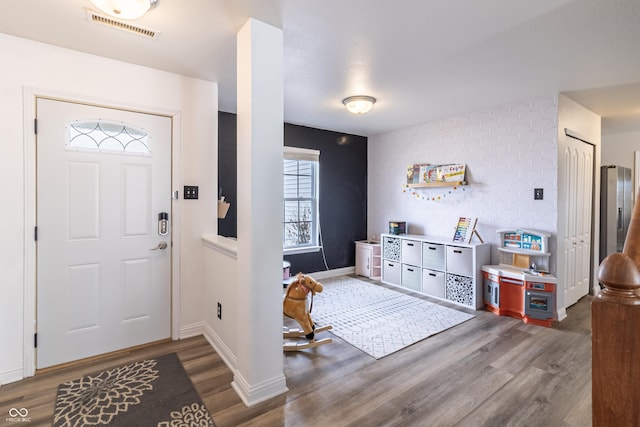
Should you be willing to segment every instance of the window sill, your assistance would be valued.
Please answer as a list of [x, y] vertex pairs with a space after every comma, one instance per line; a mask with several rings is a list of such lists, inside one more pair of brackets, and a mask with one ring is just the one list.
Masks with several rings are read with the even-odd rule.
[[283, 249], [283, 254], [286, 255], [291, 255], [307, 253], [311, 253], [320, 251], [321, 247], [322, 246], [311, 246], [307, 247], [303, 247], [295, 248]]

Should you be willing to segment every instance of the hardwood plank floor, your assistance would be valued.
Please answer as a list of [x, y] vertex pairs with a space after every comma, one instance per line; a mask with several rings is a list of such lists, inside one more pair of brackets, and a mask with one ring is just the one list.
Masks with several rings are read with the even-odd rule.
[[[31, 421], [28, 426], [50, 426], [58, 384], [94, 372], [143, 358], [176, 352], [218, 426], [561, 426], [591, 426], [591, 366], [590, 297], [585, 297], [568, 310], [568, 318], [550, 328], [529, 325], [508, 317], [500, 317], [485, 311], [477, 311], [474, 319], [377, 361], [338, 338], [331, 344], [311, 350], [283, 354], [289, 393], [250, 408], [245, 407], [231, 387], [232, 373], [203, 337], [160, 343], [94, 360], [81, 362], [0, 387], [0, 426], [17, 424], [4, 422], [11, 407], [28, 408]], [[332, 336], [325, 331], [321, 336]]]

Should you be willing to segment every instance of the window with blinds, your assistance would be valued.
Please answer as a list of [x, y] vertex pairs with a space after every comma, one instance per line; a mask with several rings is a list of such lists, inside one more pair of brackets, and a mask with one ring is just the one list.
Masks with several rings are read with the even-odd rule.
[[319, 151], [289, 147], [285, 147], [284, 152], [284, 218], [283, 249], [287, 252], [302, 252], [319, 249], [318, 192]]

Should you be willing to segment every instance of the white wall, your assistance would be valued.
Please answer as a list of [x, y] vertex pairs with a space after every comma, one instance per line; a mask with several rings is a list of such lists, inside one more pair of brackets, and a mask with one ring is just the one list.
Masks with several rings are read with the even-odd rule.
[[618, 165], [634, 169], [634, 151], [640, 150], [640, 131], [621, 132], [611, 133], [605, 133], [603, 126], [602, 145], [602, 165]]
[[636, 169], [640, 170], [640, 165], [635, 165], [635, 152], [640, 150], [640, 129], [634, 129], [640, 127], [640, 118], [634, 128], [621, 128], [618, 126], [609, 127], [606, 119], [602, 120], [602, 165], [617, 165], [631, 168], [634, 182], [637, 187], [633, 192], [634, 200], [637, 199], [640, 186], [640, 177]]
[[[371, 137], [368, 144], [368, 237], [388, 231], [388, 221], [393, 220], [407, 220], [408, 233], [452, 237], [457, 219], [462, 216], [479, 217], [478, 229], [484, 240], [492, 242], [492, 263], [498, 263], [496, 229], [513, 227], [538, 229], [555, 234], [557, 230], [557, 97], [551, 96], [525, 100]], [[449, 163], [462, 163], [467, 165], [467, 186], [456, 188], [424, 188], [412, 190], [404, 188], [407, 165], [416, 163], [444, 164]], [[534, 188], [544, 188], [544, 200], [533, 200]], [[551, 250], [555, 251], [555, 239], [551, 239]], [[552, 262], [551, 271], [556, 271]]]
[[76, 52], [0, 34], [0, 51], [3, 61], [0, 83], [0, 181], [3, 185], [0, 213], [0, 233], [2, 240], [0, 253], [0, 384], [20, 379], [24, 372], [23, 315], [25, 289], [34, 273], [26, 268], [33, 264], [28, 249], [32, 246], [30, 224], [34, 221], [26, 216], [28, 199], [32, 196], [27, 184], [34, 179], [28, 175], [34, 167], [28, 157], [28, 145], [33, 139], [24, 118], [33, 117], [33, 111], [24, 110], [24, 91], [59, 93], [65, 97], [176, 115], [175, 145], [174, 189], [189, 185], [200, 185], [200, 199], [196, 201], [179, 201], [174, 203], [174, 239], [181, 251], [174, 251], [181, 286], [179, 290], [178, 327], [187, 330], [191, 324], [203, 324], [203, 268], [200, 236], [207, 232], [217, 233], [216, 209], [217, 183], [217, 84]]
[[[238, 368], [238, 330], [240, 323], [238, 322], [237, 297], [238, 282], [237, 241], [217, 235], [203, 235], [205, 266], [205, 324], [204, 335], [233, 372]], [[221, 303], [222, 313], [221, 320], [217, 317], [217, 303]]]

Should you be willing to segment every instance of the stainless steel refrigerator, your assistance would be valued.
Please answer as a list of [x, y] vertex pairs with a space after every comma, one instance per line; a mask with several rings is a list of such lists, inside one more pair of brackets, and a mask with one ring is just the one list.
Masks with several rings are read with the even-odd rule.
[[633, 202], [633, 194], [632, 173], [630, 168], [610, 165], [601, 167], [601, 193], [600, 216], [600, 262], [608, 255], [615, 252], [622, 252], [629, 224]]

